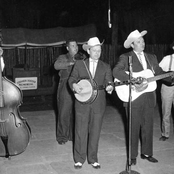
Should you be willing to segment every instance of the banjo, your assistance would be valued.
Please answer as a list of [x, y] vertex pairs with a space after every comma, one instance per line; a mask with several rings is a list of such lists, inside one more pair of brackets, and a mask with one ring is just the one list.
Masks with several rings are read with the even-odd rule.
[[80, 85], [82, 89], [80, 93], [76, 93], [74, 94], [76, 99], [80, 102], [84, 104], [89, 104], [93, 102], [96, 98], [98, 94], [97, 85], [95, 81], [93, 80], [92, 79], [92, 83], [90, 79], [83, 79], [81, 80], [76, 84], [79, 84]]
[[[88, 68], [87, 67], [86, 63], [83, 61], [84, 64], [86, 69], [89, 76], [89, 79], [82, 79], [76, 84], [79, 84], [80, 85], [82, 89], [80, 93], [76, 93], [74, 94], [76, 99], [80, 102], [84, 104], [89, 104], [93, 102], [97, 97], [99, 88], [94, 80], [91, 75]], [[103, 85], [102, 88], [103, 89], [104, 89]]]

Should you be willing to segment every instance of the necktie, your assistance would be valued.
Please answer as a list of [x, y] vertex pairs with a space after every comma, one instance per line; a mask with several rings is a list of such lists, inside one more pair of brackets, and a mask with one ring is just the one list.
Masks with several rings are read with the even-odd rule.
[[142, 57], [142, 53], [137, 53], [138, 55], [139, 60], [143, 68], [144, 68], [143, 61], [141, 55]]
[[95, 60], [91, 60], [90, 64], [91, 62], [90, 69], [91, 73], [93, 78], [94, 78], [97, 64], [97, 61]]

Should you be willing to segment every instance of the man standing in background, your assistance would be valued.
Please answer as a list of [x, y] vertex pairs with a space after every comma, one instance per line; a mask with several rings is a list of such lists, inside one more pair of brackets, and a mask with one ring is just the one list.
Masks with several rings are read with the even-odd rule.
[[60, 76], [59, 83], [57, 93], [57, 104], [58, 114], [57, 123], [56, 138], [59, 144], [65, 144], [68, 140], [72, 141], [74, 134], [73, 136], [74, 126], [74, 95], [72, 91], [71, 91], [67, 82], [75, 62], [75, 55], [77, 54], [78, 50], [78, 46], [76, 41], [74, 40], [68, 40], [66, 43], [66, 48], [68, 52], [67, 54], [60, 55], [57, 59], [54, 64], [54, 68], [59, 71], [59, 78]]
[[[172, 105], [174, 105], [174, 84], [172, 85], [173, 84], [162, 83], [161, 89], [161, 93], [162, 111], [162, 129], [161, 136], [159, 140], [161, 141], [165, 141], [169, 138], [170, 132], [170, 127], [171, 115]], [[170, 71], [174, 71], [174, 43], [173, 43], [170, 48], [170, 52], [163, 58], [159, 64], [159, 65], [165, 72]]]

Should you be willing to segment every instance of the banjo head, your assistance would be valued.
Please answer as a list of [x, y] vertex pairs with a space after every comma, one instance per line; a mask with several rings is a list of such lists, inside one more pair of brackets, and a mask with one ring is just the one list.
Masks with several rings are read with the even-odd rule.
[[83, 79], [79, 81], [78, 84], [83, 88], [80, 94], [75, 93], [75, 96], [78, 101], [83, 103], [86, 104], [84, 103], [89, 103], [93, 102], [96, 97], [98, 92], [95, 92], [98, 90], [94, 90], [93, 87], [88, 79]]

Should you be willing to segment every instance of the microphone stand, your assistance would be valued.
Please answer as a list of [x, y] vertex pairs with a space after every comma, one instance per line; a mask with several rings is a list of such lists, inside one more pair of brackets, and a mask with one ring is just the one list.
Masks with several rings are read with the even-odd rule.
[[132, 56], [129, 56], [129, 110], [128, 114], [129, 124], [129, 135], [128, 140], [129, 144], [128, 151], [128, 155], [127, 166], [126, 170], [121, 172], [120, 174], [141, 174], [136, 171], [132, 170], [131, 169], [131, 141], [132, 133], [131, 135], [132, 129], [132, 105], [131, 106], [132, 100], [132, 81], [131, 83], [132, 77]]

